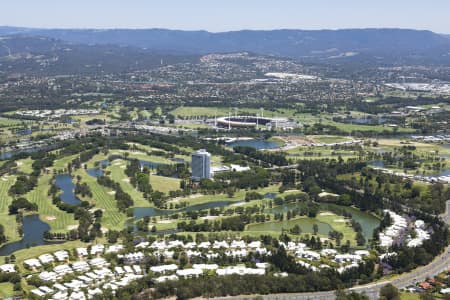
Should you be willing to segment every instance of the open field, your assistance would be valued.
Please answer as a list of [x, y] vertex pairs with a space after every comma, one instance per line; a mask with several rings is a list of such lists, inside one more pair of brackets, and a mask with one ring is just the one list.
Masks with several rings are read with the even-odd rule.
[[0, 127], [13, 127], [18, 126], [24, 124], [28, 124], [32, 123], [32, 121], [26, 120], [17, 119], [0, 117]]
[[[227, 116], [230, 112], [233, 116], [235, 112], [233, 107], [228, 108], [224, 107], [195, 107], [181, 106], [169, 112], [175, 116], [184, 117], [194, 117], [205, 116], [209, 117], [220, 116]], [[265, 117], [291, 117], [294, 111], [286, 109], [281, 109], [277, 111], [262, 110], [262, 112]], [[239, 108], [237, 112], [238, 115], [253, 114], [261, 114], [261, 110], [253, 108]]]

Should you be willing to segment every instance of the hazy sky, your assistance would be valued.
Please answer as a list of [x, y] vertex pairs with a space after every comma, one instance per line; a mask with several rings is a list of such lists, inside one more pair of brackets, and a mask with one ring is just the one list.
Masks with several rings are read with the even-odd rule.
[[450, 0], [275, 0], [80, 0], [0, 0], [0, 25], [35, 27], [70, 28], [163, 28], [193, 30], [203, 29], [211, 31], [223, 31], [245, 29], [271, 29], [282, 28], [305, 29], [323, 29], [381, 27], [394, 27], [432, 30], [441, 33], [450, 33]]

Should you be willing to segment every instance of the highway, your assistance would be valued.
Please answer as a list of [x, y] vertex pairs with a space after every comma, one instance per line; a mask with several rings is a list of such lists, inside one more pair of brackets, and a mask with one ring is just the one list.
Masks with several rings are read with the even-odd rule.
[[[354, 291], [360, 293], [365, 293], [371, 299], [378, 299], [379, 291], [382, 286], [390, 283], [400, 289], [418, 283], [416, 282], [424, 281], [426, 278], [435, 276], [445, 270], [450, 269], [450, 245], [446, 247], [444, 252], [438, 256], [429, 264], [415, 269], [408, 273], [401, 274], [391, 279], [384, 280], [364, 285], [361, 285], [350, 288], [349, 291]], [[295, 293], [277, 294], [261, 295], [260, 297], [266, 300], [270, 300], [319, 299], [324, 300], [335, 299], [335, 291], [322, 291], [324, 292], [302, 293]], [[446, 202], [446, 212], [440, 216], [447, 224], [450, 219], [450, 200]], [[216, 298], [219, 299], [231, 299], [235, 300], [252, 299], [256, 297], [254, 295], [227, 297]]]

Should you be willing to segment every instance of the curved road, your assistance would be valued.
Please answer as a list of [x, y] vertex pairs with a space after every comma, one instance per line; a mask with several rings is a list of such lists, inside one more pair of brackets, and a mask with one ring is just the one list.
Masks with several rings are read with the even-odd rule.
[[[400, 289], [417, 283], [424, 280], [429, 277], [432, 277], [447, 269], [450, 269], [450, 245], [446, 247], [444, 252], [438, 256], [429, 264], [415, 269], [409, 273], [400, 274], [392, 279], [385, 280], [365, 285], [356, 286], [347, 290], [360, 293], [364, 293], [372, 299], [378, 299], [378, 296], [380, 288], [389, 283], [390, 283]], [[279, 300], [308, 299], [321, 299], [326, 300], [331, 299], [335, 299], [335, 291], [322, 291], [324, 292], [302, 293], [295, 293], [277, 294], [261, 295], [260, 297], [266, 300]], [[440, 216], [447, 224], [450, 220], [450, 200], [446, 202], [446, 212]], [[255, 297], [254, 295], [252, 296], [239, 296], [216, 298], [219, 299], [231, 299], [235, 300], [246, 299], [251, 299]]]

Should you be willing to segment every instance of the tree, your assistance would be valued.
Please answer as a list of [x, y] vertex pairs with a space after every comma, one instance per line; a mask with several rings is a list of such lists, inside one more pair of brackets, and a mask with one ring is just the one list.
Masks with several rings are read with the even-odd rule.
[[319, 230], [318, 224], [316, 223], [313, 224], [313, 229], [314, 235], [318, 235], [317, 234]]
[[397, 288], [391, 284], [387, 284], [380, 289], [380, 299], [383, 300], [400, 300], [400, 294]]

